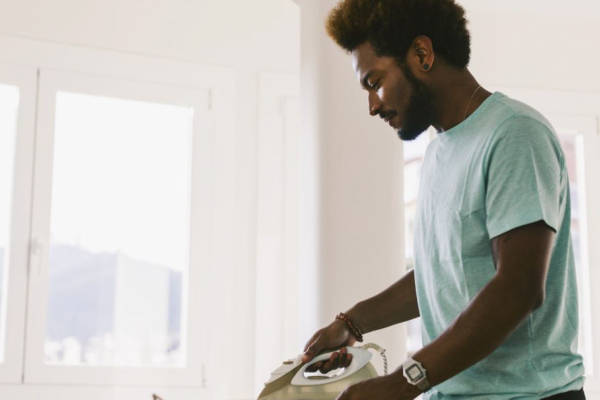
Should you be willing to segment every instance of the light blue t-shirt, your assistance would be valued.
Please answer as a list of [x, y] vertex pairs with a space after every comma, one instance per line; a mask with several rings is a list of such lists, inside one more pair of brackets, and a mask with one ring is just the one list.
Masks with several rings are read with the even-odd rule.
[[440, 133], [428, 146], [423, 164], [414, 233], [415, 275], [418, 302], [422, 321], [423, 343], [428, 344], [442, 334], [496, 273], [490, 239], [514, 228], [542, 220], [556, 232], [546, 284], [545, 300], [498, 349], [478, 363], [429, 391], [424, 397], [431, 400], [484, 399], [494, 400], [517, 399], [539, 399], [563, 392], [582, 389], [584, 370], [582, 358], [577, 352], [578, 324], [577, 286], [573, 251], [570, 234], [570, 205], [569, 182], [563, 152], [556, 134], [548, 121], [534, 109], [499, 92], [495, 92], [482, 103], [468, 119], [448, 131]]

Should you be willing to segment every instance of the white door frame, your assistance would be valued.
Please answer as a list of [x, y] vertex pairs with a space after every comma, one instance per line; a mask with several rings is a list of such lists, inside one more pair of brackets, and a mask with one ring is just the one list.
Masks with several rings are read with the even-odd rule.
[[34, 126], [36, 107], [37, 72], [36, 68], [0, 63], [0, 83], [19, 87], [19, 103], [15, 146], [12, 203], [8, 249], [8, 257], [5, 256], [4, 285], [2, 305], [5, 309], [2, 325], [5, 330], [5, 360], [0, 366], [0, 383], [17, 383], [22, 381], [23, 365], [28, 265], [31, 216], [31, 197], [33, 170]]

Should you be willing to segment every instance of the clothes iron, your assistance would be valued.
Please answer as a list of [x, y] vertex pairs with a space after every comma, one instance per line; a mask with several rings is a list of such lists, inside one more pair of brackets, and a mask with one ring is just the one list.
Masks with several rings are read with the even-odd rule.
[[271, 373], [271, 377], [260, 394], [257, 400], [334, 400], [348, 387], [361, 381], [377, 377], [377, 373], [370, 361], [373, 355], [366, 349], [371, 348], [379, 351], [384, 360], [384, 372], [387, 376], [387, 360], [385, 354], [385, 350], [372, 343], [359, 347], [347, 347], [348, 352], [354, 356], [349, 367], [333, 371], [326, 375], [307, 372], [307, 368], [318, 362], [329, 359], [331, 354], [337, 350], [330, 350], [316, 357], [308, 363], [302, 364], [302, 353], [294, 359], [284, 361], [282, 365]]

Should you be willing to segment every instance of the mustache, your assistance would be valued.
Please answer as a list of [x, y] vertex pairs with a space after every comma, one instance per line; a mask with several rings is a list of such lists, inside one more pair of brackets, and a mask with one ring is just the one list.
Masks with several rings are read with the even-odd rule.
[[385, 119], [387, 119], [397, 114], [396, 113], [395, 111], [388, 111], [386, 112], [380, 112], [380, 118]]

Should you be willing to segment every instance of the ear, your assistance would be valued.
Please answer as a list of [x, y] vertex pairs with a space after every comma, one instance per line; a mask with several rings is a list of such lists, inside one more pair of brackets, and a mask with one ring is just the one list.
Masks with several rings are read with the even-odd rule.
[[431, 40], [426, 36], [418, 36], [413, 42], [407, 58], [414, 71], [418, 71], [422, 73], [428, 73], [434, 67], [435, 57]]

